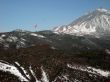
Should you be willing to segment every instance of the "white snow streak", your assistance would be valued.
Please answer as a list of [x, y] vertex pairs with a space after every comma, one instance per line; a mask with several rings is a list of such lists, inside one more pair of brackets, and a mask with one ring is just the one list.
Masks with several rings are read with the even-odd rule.
[[27, 81], [25, 82], [29, 81], [24, 77], [22, 75], [15, 66], [14, 66], [10, 64], [10, 65], [0, 62], [0, 71], [8, 72], [18, 77], [20, 81]]
[[30, 34], [33, 36], [39, 37], [42, 38], [46, 38], [44, 36], [33, 33]]
[[108, 49], [105, 50], [107, 54], [110, 54], [110, 50]]
[[109, 71], [105, 71], [100, 69], [98, 69], [91, 67], [87, 67], [87, 69], [89, 69], [93, 70], [93, 72], [89, 71], [92, 73], [96, 73], [95, 72], [105, 77], [106, 77], [110, 76], [110, 72]]
[[110, 76], [110, 72], [109, 71], [105, 71], [100, 69], [97, 69], [93, 67], [88, 66], [86, 67], [87, 66], [74, 65], [75, 66], [68, 64], [67, 65], [68, 67], [74, 69], [79, 70], [90, 73], [102, 76], [106, 77]]
[[40, 82], [37, 78], [34, 72], [33, 71], [31, 65], [29, 69], [30, 69], [30, 71], [34, 77], [36, 81], [34, 82]]
[[20, 64], [17, 62], [14, 63], [19, 66], [27, 77], [28, 77], [29, 80], [30, 78], [29, 74], [22, 66], [21, 68]]
[[42, 82], [49, 82], [48, 77], [46, 73], [43, 69], [43, 67], [41, 67], [42, 73], [42, 79], [41, 77]]

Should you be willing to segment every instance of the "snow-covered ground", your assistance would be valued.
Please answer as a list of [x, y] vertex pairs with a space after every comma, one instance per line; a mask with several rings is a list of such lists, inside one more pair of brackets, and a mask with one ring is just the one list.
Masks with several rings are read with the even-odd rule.
[[[43, 66], [41, 66], [40, 70], [41, 68], [41, 75], [42, 75], [41, 79], [38, 79], [36, 76], [36, 71], [35, 73], [31, 65], [30, 66], [28, 70], [28, 71], [17, 62], [16, 62], [13, 64], [11, 64], [5, 61], [1, 60], [0, 61], [0, 71], [7, 72], [15, 76], [15, 77], [19, 77], [18, 78], [21, 82], [25, 82], [23, 81], [27, 82], [31, 82], [31, 79], [34, 78], [35, 80], [35, 82], [49, 82], [49, 76], [48, 75], [44, 70]], [[87, 73], [98, 75], [98, 76], [109, 77], [110, 76], [110, 72], [109, 71], [101, 70], [103, 69], [98, 69], [93, 67], [80, 65], [75, 65], [67, 64], [67, 67], [72, 69], [79, 70], [85, 72], [89, 72]], [[51, 82], [54, 82], [58, 79], [60, 79], [65, 82], [68, 81], [69, 81], [68, 75], [62, 74], [60, 75], [62, 76], [57, 76], [54, 81]], [[74, 82], [77, 82], [77, 79], [75, 79]], [[22, 69], [22, 73], [20, 72]]]
[[5, 63], [0, 62], [0, 71], [6, 72], [10, 72], [9, 73], [14, 75], [19, 78], [20, 81], [24, 81], [28, 82], [28, 80], [20, 73], [21, 72], [17, 69], [18, 68], [13, 65]]
[[87, 66], [75, 65], [67, 64], [67, 65], [69, 68], [82, 71], [94, 74], [101, 76], [107, 77], [110, 76], [110, 71], [106, 71], [101, 69], [98, 69], [93, 67]]
[[[41, 80], [38, 80], [34, 71], [33, 71], [31, 66], [29, 67], [29, 71], [30, 71], [31, 75], [25, 69], [24, 67], [21, 66], [18, 62], [15, 62], [15, 65], [10, 64], [8, 62], [5, 62], [6, 61], [0, 60], [0, 71], [7, 72], [19, 78], [18, 78], [21, 82], [24, 82], [25, 81], [25, 82], [30, 82], [31, 81], [31, 77], [33, 76], [35, 78], [35, 82], [49, 82], [48, 76], [47, 73], [43, 70], [43, 67], [41, 67], [41, 71], [42, 71], [42, 77]], [[21, 69], [23, 71], [24, 74], [23, 74], [18, 70]], [[17, 65], [17, 67], [15, 65]], [[19, 69], [17, 67], [19, 67]], [[31, 76], [31, 75], [33, 75]]]

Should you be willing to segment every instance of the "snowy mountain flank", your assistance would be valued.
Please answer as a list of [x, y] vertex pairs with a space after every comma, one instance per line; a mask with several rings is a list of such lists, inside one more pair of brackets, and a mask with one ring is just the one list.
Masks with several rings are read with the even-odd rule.
[[103, 35], [110, 34], [110, 11], [102, 8], [98, 9], [94, 10], [96, 11], [89, 12], [89, 13], [85, 15], [80, 17], [71, 23], [67, 25], [60, 26], [53, 29], [54, 32], [59, 33], [64, 33], [74, 35], [81, 35], [79, 36], [84, 35], [92, 35], [99, 36]]

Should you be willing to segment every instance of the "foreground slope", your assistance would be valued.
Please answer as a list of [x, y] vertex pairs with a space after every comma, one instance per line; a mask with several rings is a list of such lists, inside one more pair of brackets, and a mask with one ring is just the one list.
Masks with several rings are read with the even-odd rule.
[[[13, 49], [6, 50], [2, 50], [0, 53], [0, 81], [3, 82], [84, 82], [82, 81], [87, 82], [109, 82], [110, 80], [110, 61], [109, 63], [110, 58], [109, 54], [99, 51], [99, 52], [81, 53], [79, 54], [69, 53], [64, 51], [51, 48], [51, 46], [47, 44], [42, 44], [44, 45], [37, 45], [32, 47], [19, 49], [12, 51]], [[71, 52], [73, 52], [72, 50]], [[10, 52], [11, 51], [13, 52]]]

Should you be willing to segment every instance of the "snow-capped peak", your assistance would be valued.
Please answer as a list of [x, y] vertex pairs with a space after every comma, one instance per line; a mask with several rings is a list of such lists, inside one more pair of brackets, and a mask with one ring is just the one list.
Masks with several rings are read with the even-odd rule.
[[98, 36], [108, 34], [110, 34], [110, 15], [109, 10], [107, 10], [103, 8], [98, 8], [100, 9], [96, 9], [96, 10], [85, 15], [80, 17], [79, 18], [68, 25], [65, 26], [67, 27], [63, 26], [59, 27], [54, 29], [54, 32], [57, 33], [63, 33], [81, 36], [84, 35], [93, 35]]

